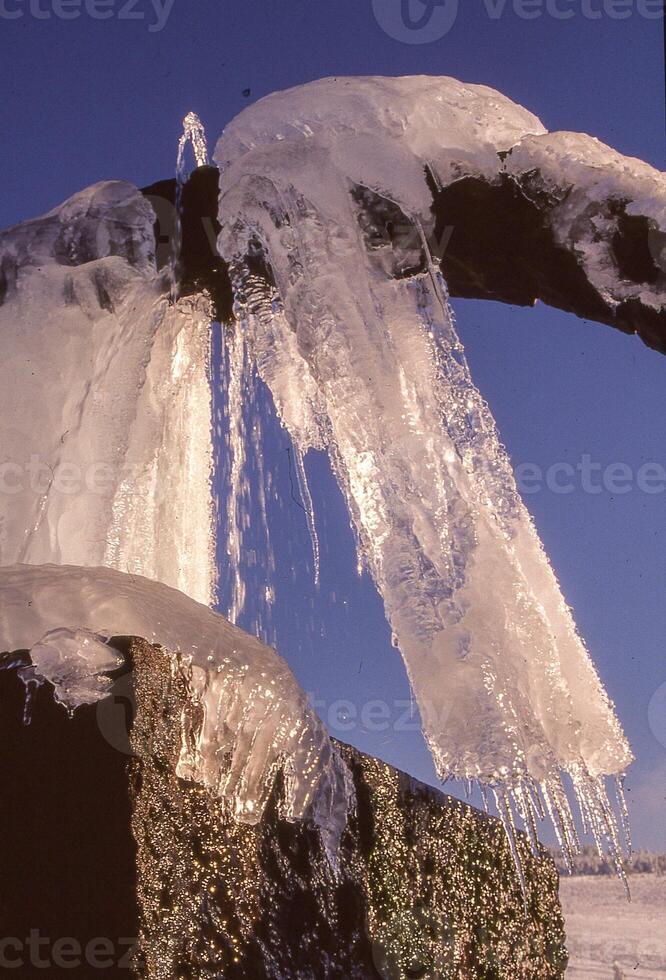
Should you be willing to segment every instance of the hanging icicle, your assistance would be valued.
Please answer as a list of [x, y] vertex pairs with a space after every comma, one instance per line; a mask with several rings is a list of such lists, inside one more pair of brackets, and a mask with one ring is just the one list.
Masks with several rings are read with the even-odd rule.
[[234, 285], [255, 301], [246, 323], [248, 345], [298, 452], [325, 445], [357, 533], [360, 559], [375, 579], [419, 705], [424, 731], [440, 776], [473, 781], [492, 788], [520, 870], [513, 808], [537, 847], [537, 823], [548, 811], [567, 861], [581, 846], [560, 774], [568, 774], [585, 824], [622, 873], [617, 824], [605, 790], [604, 777], [624, 772], [632, 756], [613, 709], [576, 627], [531, 519], [517, 491], [511, 466], [488, 406], [471, 379], [446, 291], [429, 246], [431, 195], [425, 176], [455, 166], [441, 139], [455, 132], [456, 153], [482, 158], [487, 143], [511, 146], [526, 132], [543, 132], [538, 120], [503, 97], [446, 79], [353, 79], [340, 86], [332, 79], [268, 98], [240, 115], [225, 131], [215, 152], [221, 175], [219, 248], [235, 272]]

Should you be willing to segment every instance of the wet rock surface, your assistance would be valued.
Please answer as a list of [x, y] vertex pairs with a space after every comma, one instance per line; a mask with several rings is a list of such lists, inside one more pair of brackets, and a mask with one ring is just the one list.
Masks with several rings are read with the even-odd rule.
[[[527, 895], [523, 901], [509, 848], [499, 822], [345, 745], [340, 747], [353, 775], [357, 804], [342, 840], [337, 870], [331, 867], [315, 827], [278, 819], [279, 780], [265, 818], [256, 827], [235, 822], [222, 800], [174, 775], [184, 720], [192, 709], [181, 671], [173, 672], [171, 655], [143, 641], [115, 640], [129, 667], [117, 675], [112, 696], [69, 717], [45, 684], [36, 691], [30, 709], [31, 724], [23, 725], [25, 687], [18, 673], [28, 661], [5, 658], [0, 675], [3, 783], [10, 805], [2, 837], [3, 883], [0, 898], [4, 936], [21, 937], [22, 949], [11, 947], [6, 955], [23, 960], [15, 976], [45, 976], [25, 941], [34, 930], [49, 941], [37, 949], [54, 976], [66, 967], [71, 976], [99, 975], [89, 958], [101, 955], [107, 965], [102, 974], [151, 978], [405, 978], [503, 978], [509, 980], [562, 978], [566, 961], [557, 872], [546, 854], [534, 859], [524, 838], [519, 839], [527, 874]], [[68, 936], [79, 950], [80, 964], [61, 967], [56, 940]], [[103, 937], [108, 946], [90, 946]]]

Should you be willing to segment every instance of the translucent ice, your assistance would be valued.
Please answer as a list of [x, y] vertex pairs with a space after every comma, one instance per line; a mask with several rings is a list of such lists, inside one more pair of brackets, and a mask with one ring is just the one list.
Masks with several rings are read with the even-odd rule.
[[253, 824], [260, 820], [278, 769], [284, 773], [285, 794], [283, 814], [289, 820], [309, 818], [319, 826], [325, 843], [333, 857], [346, 819], [351, 789], [347, 769], [286, 663], [276, 652], [234, 626], [223, 617], [173, 589], [138, 576], [103, 568], [17, 565], [0, 569], [0, 651], [30, 650], [36, 675], [53, 683], [57, 697], [69, 710], [104, 698], [111, 684], [107, 674], [120, 666], [120, 658], [105, 642], [111, 634], [139, 636], [163, 646], [172, 654], [174, 668], [186, 677], [191, 701], [202, 711], [189, 711], [177, 771], [180, 776], [197, 781], [230, 801], [237, 819]]
[[[231, 612], [236, 617], [247, 600], [248, 519], [253, 508], [244, 472], [257, 455], [257, 428], [243, 415], [254, 371], [266, 382], [295, 447], [293, 457], [318, 563], [316, 530], [302, 459], [307, 450], [327, 448], [357, 533], [360, 562], [374, 575], [419, 703], [425, 734], [440, 772], [490, 785], [510, 836], [518, 815], [531, 834], [544, 812], [550, 813], [566, 854], [578, 846], [561, 774], [570, 777], [587, 829], [618, 854], [619, 828], [604, 787], [604, 777], [622, 773], [632, 756], [516, 487], [490, 411], [471, 381], [442, 280], [433, 261], [432, 189], [470, 175], [492, 180], [538, 172], [553, 209], [548, 218], [556, 241], [577, 252], [590, 282], [613, 303], [635, 300], [660, 306], [659, 283], [624, 282], [610, 256], [615, 204], [649, 221], [654, 259], [663, 263], [664, 177], [644, 164], [622, 157], [587, 136], [547, 133], [537, 117], [492, 90], [447, 79], [328, 79], [262, 100], [229, 124], [215, 151], [221, 172], [220, 249], [230, 264], [236, 299], [237, 328], [226, 333], [229, 502], [225, 516], [233, 580]], [[215, 592], [208, 298], [177, 296], [178, 233], [168, 277], [155, 269], [152, 207], [134, 187], [108, 181], [76, 195], [48, 215], [3, 232], [0, 246], [0, 563], [101, 565], [165, 583], [206, 604]], [[314, 806], [337, 813], [344, 799], [329, 742], [303, 706], [292, 678], [265, 651], [251, 663], [222, 644], [215, 672], [194, 652], [189, 687], [207, 706], [206, 722], [183, 747], [181, 769], [212, 785], [219, 779], [217, 746], [235, 757], [222, 785], [246, 819], [260, 812], [276, 746], [282, 745], [293, 814]], [[103, 605], [93, 573], [82, 572], [72, 616], [60, 616], [56, 587], [28, 645], [67, 703], [100, 695], [106, 683], [104, 627], [119, 632], [118, 604]], [[134, 605], [125, 630], [162, 639], [168, 647], [188, 646], [161, 597], [145, 620]], [[191, 140], [197, 165], [207, 163], [205, 136], [197, 116], [187, 115], [177, 163], [179, 189], [186, 175], [185, 150]], [[277, 713], [263, 688], [262, 658], [277, 671]], [[51, 580], [14, 569], [21, 597]], [[216, 616], [203, 647], [233, 628]], [[312, 778], [324, 788], [312, 804]], [[123, 597], [126, 586], [108, 582]], [[83, 615], [88, 600], [97, 614]]]
[[178, 146], [177, 163], [177, 175], [181, 176], [185, 169], [185, 152], [187, 145], [191, 143], [195, 161], [197, 167], [208, 165], [208, 154], [205, 130], [201, 121], [197, 114], [190, 111], [183, 120], [183, 133], [180, 138]]
[[180, 775], [196, 779], [230, 799], [240, 820], [259, 821], [277, 768], [283, 769], [286, 791], [285, 814], [289, 819], [312, 816], [332, 851], [347, 814], [347, 773], [291, 672], [276, 653], [194, 600], [212, 603], [216, 580], [214, 560], [210, 362], [210, 307], [205, 295], [169, 302], [169, 280], [155, 269], [152, 207], [135, 188], [120, 182], [95, 185], [45, 216], [0, 234], [0, 481], [0, 628], [2, 650], [30, 648], [36, 672], [54, 683], [57, 695], [69, 710], [104, 696], [110, 685], [107, 674], [117, 666], [117, 657], [104, 641], [110, 633], [136, 634], [182, 653], [192, 698], [205, 708], [202, 725], [188, 729], [179, 766]]
[[[471, 380], [446, 293], [429, 251], [431, 182], [445, 183], [464, 173], [496, 174], [499, 155], [527, 135], [545, 133], [538, 119], [492, 90], [446, 79], [327, 79], [264, 99], [237, 117], [223, 133], [214, 155], [221, 171], [220, 250], [230, 263], [237, 295], [239, 324], [298, 451], [326, 445], [357, 531], [361, 556], [376, 581], [420, 707], [424, 731], [440, 774], [492, 785], [508, 832], [513, 835], [514, 809], [529, 829], [547, 807], [567, 849], [574, 850], [577, 840], [559, 775], [569, 773], [589, 827], [618, 854], [618, 833], [603, 783], [606, 776], [623, 772], [632, 756], [615, 714], [577, 630], [515, 482], [490, 411]], [[261, 286], [250, 276], [259, 255], [269, 272]], [[393, 240], [380, 234], [382, 209], [391, 213]]]
[[154, 212], [144, 197], [129, 184], [117, 181], [95, 185], [71, 198], [49, 214], [0, 233], [0, 278], [4, 283], [0, 315], [0, 565], [19, 562], [105, 565], [161, 581], [203, 602], [211, 602], [216, 581], [212, 532], [213, 509], [210, 482], [212, 454], [209, 354], [210, 309], [206, 297], [189, 297], [169, 305], [167, 281], [156, 272], [154, 257]]
[[182, 201], [184, 188], [190, 171], [187, 165], [186, 156], [187, 145], [191, 144], [196, 167], [206, 166], [208, 162], [207, 141], [204, 126], [196, 113], [190, 111], [183, 120], [183, 132], [178, 143], [176, 165], [176, 185], [174, 225], [169, 266], [170, 276], [170, 296], [172, 304], [176, 303], [179, 291], [178, 287], [182, 244]]

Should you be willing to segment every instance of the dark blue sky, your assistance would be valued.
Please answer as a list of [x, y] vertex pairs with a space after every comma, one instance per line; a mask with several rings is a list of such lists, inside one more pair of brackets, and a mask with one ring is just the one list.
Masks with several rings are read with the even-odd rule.
[[[109, 0], [114, 17], [98, 22], [85, 13], [69, 22], [57, 18], [55, 0], [0, 0], [0, 57], [3, 97], [0, 107], [0, 227], [43, 212], [83, 186], [103, 178], [124, 178], [142, 185], [172, 174], [181, 118], [188, 109], [199, 111], [211, 138], [247, 103], [276, 89], [335, 74], [448, 74], [493, 86], [537, 113], [549, 128], [584, 131], [664, 169], [663, 24], [634, 12], [627, 20], [611, 19], [609, 0], [587, 0], [603, 16], [592, 21], [581, 14], [582, 0], [558, 0], [559, 8], [579, 11], [568, 21], [544, 14], [535, 20], [521, 20], [508, 0], [502, 18], [492, 19], [483, 0], [461, 0], [458, 18], [449, 32], [433, 43], [407, 44], [389, 37], [376, 22], [371, 0], [253, 2], [249, 0], [176, 0], [163, 31], [148, 30], [157, 21], [151, 0], [139, 0], [132, 11], [143, 19], [119, 19], [124, 0]], [[515, 463], [578, 463], [586, 453], [598, 464], [625, 463], [635, 472], [646, 462], [666, 463], [666, 361], [631, 338], [541, 307], [528, 311], [461, 301], [456, 307], [474, 378], [489, 402]], [[639, 756], [629, 781], [636, 836], [640, 844], [666, 849], [666, 750], [647, 724], [650, 700], [666, 679], [665, 635], [666, 493], [588, 494], [579, 485], [569, 495], [543, 490], [527, 498], [566, 594]], [[419, 734], [399, 703], [410, 698], [399, 655], [391, 646], [379, 601], [369, 581], [356, 580], [351, 540], [341, 502], [322, 458], [308, 462], [322, 537], [322, 587], [316, 594], [305, 573], [308, 544], [303, 512], [289, 501], [277, 516], [276, 551], [283, 558], [278, 578], [278, 627], [283, 651], [306, 688], [328, 704], [350, 698], [357, 708], [376, 698], [393, 705], [389, 731], [365, 732], [360, 718], [339, 735], [429, 780], [434, 776]], [[290, 495], [286, 445], [275, 432], [268, 459], [285, 494]]]

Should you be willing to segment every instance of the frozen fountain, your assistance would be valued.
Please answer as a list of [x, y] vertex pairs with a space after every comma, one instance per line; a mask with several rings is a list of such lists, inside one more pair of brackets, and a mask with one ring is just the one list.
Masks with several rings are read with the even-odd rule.
[[189, 172], [186, 160], [186, 151], [189, 144], [191, 147], [196, 167], [208, 166], [208, 153], [207, 142], [204, 128], [197, 114], [189, 111], [183, 119], [183, 132], [178, 143], [176, 167], [176, 185], [174, 225], [169, 266], [172, 304], [178, 300], [179, 261], [181, 256], [182, 236], [182, 194]]
[[[238, 374], [258, 370], [292, 439], [302, 486], [307, 487], [302, 460], [307, 450], [326, 448], [357, 534], [359, 564], [373, 576], [404, 659], [439, 776], [477, 782], [491, 789], [510, 840], [519, 817], [536, 846], [536, 824], [548, 813], [564, 853], [570, 856], [580, 846], [561, 775], [568, 775], [586, 827], [609, 851], [621, 874], [621, 833], [605, 788], [605, 777], [615, 777], [622, 813], [621, 779], [632, 756], [515, 483], [490, 410], [473, 384], [455, 328], [446, 288], [430, 249], [430, 181], [441, 187], [462, 156], [481, 170], [492, 147], [507, 151], [522, 137], [546, 135], [538, 119], [496, 94], [443, 79], [332, 79], [266, 98], [230, 123], [214, 154], [220, 170], [220, 252], [229, 261], [237, 304], [233, 348], [233, 391], [246, 389]], [[381, 238], [381, 220], [388, 212], [407, 248]], [[231, 495], [237, 493], [243, 449], [235, 442], [236, 466]], [[231, 413], [238, 419], [242, 410], [231, 398]], [[239, 554], [238, 538], [232, 538], [232, 554]]]
[[[583, 824], [621, 872], [622, 835], [629, 839], [621, 779], [632, 754], [518, 491], [489, 407], [473, 383], [456, 330], [437, 242], [437, 203], [470, 181], [496, 195], [520, 192], [548, 231], [543, 256], [563, 261], [600, 319], [621, 324], [640, 311], [651, 339], [664, 302], [662, 275], [638, 284], [619, 274], [611, 246], [622, 220], [664, 228], [664, 176], [584, 136], [547, 133], [537, 117], [488, 88], [423, 77], [398, 79], [328, 79], [269, 97], [246, 110], [225, 129], [214, 152], [220, 178], [218, 247], [232, 279], [235, 309], [223, 328], [224, 417], [211, 418], [210, 323], [216, 313], [207, 291], [180, 296], [181, 205], [190, 143], [197, 167], [209, 164], [205, 134], [197, 115], [188, 113], [178, 147], [175, 235], [168, 269], [155, 269], [152, 206], [134, 187], [118, 181], [95, 185], [47, 215], [0, 234], [0, 388], [1, 464], [14, 489], [0, 498], [0, 648], [32, 648], [36, 675], [50, 679], [68, 707], [103, 697], [113, 659], [104, 644], [113, 631], [137, 632], [180, 652], [174, 663], [205, 716], [182, 749], [181, 768], [232, 803], [239, 820], [258, 821], [278, 768], [287, 776], [290, 818], [313, 817], [330, 841], [337, 839], [351, 796], [344, 766], [283, 660], [209, 610], [216, 596], [215, 511], [221, 511], [233, 581], [229, 617], [233, 623], [250, 603], [257, 609], [257, 633], [267, 626], [275, 593], [255, 597], [245, 569], [250, 515], [259, 523], [265, 567], [273, 568], [260, 447], [261, 421], [255, 410], [257, 379], [266, 385], [292, 444], [291, 455], [312, 542], [314, 577], [318, 576], [319, 544], [303, 458], [311, 450], [327, 451], [356, 535], [359, 569], [370, 573], [379, 591], [419, 707], [426, 739], [440, 776], [478, 784], [493, 796], [520, 868], [516, 826], [521, 822], [537, 850], [537, 824], [548, 815], [566, 856], [580, 846], [569, 797], [576, 798]], [[226, 499], [215, 501], [211, 481], [215, 452], [213, 430], [225, 433]], [[172, 632], [168, 609], [179, 610], [187, 630]], [[607, 781], [616, 784], [617, 807], [609, 800]]]

